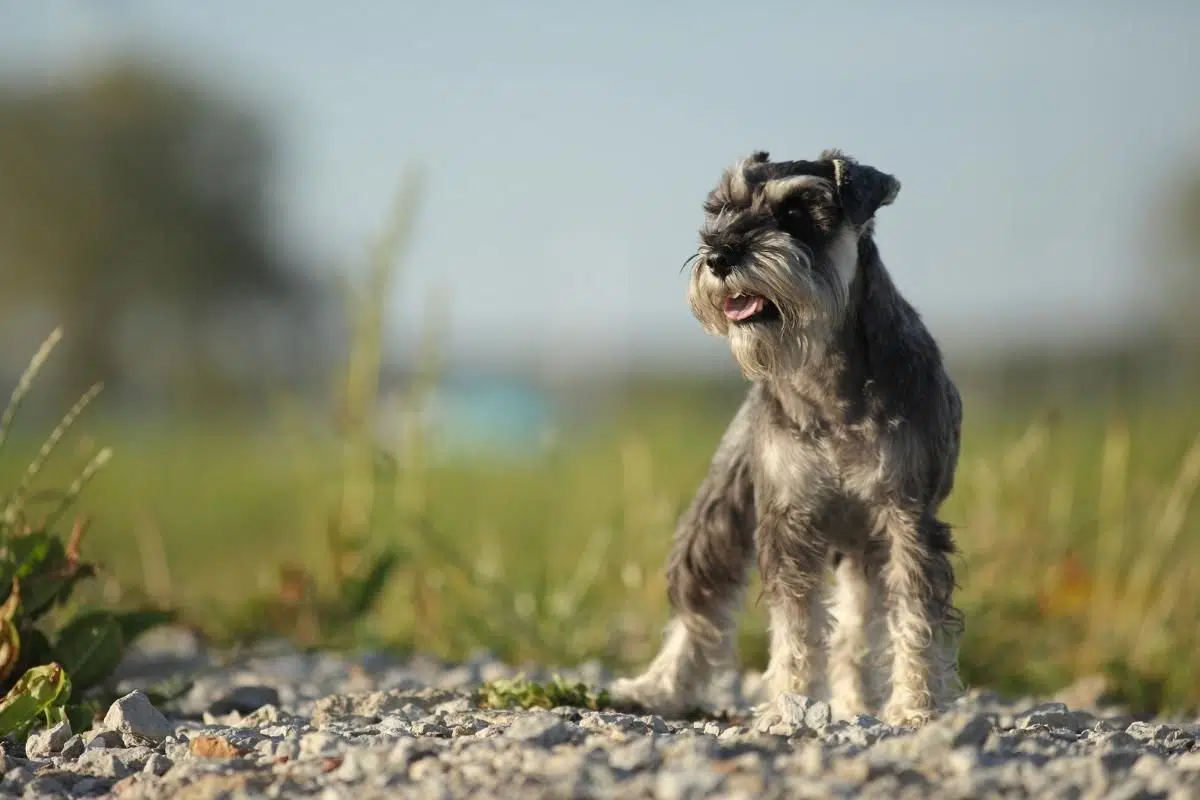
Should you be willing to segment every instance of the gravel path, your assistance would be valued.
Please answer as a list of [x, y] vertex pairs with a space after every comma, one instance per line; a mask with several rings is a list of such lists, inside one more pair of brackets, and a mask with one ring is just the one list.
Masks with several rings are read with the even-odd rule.
[[[103, 727], [80, 737], [63, 728], [33, 736], [24, 748], [7, 742], [0, 793], [3, 797], [240, 798], [260, 797], [383, 798], [703, 798], [909, 798], [1040, 797], [1186, 798], [1200, 796], [1200, 727], [1195, 720], [1143, 721], [1099, 711], [1068, 710], [1064, 703], [1013, 701], [978, 692], [919, 732], [895, 730], [870, 717], [832, 721], [827, 705], [797, 697], [789, 705], [790, 721], [756, 732], [739, 697], [753, 689], [754, 675], [716, 699], [735, 711], [732, 720], [695, 722], [576, 709], [489, 711], [474, 706], [470, 690], [483, 680], [514, 676], [516, 671], [483, 657], [457, 666], [421, 658], [402, 662], [382, 658], [300, 654], [281, 648], [222, 664], [205, 655], [186, 637], [173, 635], [145, 644], [123, 668], [122, 690], [146, 685], [146, 679], [184, 672], [197, 677], [191, 691], [161, 711], [133, 690], [110, 708]], [[595, 664], [561, 672], [565, 678], [603, 685], [612, 678]]]

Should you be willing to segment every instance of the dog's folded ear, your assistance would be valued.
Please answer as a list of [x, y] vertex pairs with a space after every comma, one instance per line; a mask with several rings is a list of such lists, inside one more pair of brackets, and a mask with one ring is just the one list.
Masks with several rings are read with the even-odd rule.
[[858, 162], [836, 150], [827, 150], [821, 154], [821, 160], [832, 162], [834, 169], [834, 177], [843, 210], [853, 225], [860, 226], [870, 220], [880, 208], [894, 202], [901, 188], [899, 180], [893, 176], [875, 168]]

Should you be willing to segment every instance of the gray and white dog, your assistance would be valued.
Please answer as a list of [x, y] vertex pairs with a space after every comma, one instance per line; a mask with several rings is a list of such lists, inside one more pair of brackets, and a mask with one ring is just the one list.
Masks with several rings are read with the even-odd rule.
[[[957, 649], [963, 618], [951, 601], [955, 585], [950, 528], [936, 514], [953, 485], [960, 443], [961, 401], [931, 334], [889, 277], [874, 240], [874, 215], [896, 199], [900, 185], [894, 177], [830, 149], [815, 161], [772, 161], [760, 151], [728, 168], [705, 202], [699, 250], [692, 259], [688, 296], [692, 311], [707, 331], [725, 337], [752, 388], [726, 431], [694, 500], [679, 521], [667, 567], [669, 600], [675, 612], [660, 652], [642, 675], [615, 682], [614, 694], [669, 714], [693, 705], [718, 668], [734, 664], [734, 618], [755, 556], [769, 613], [771, 643], [760, 722], [777, 714], [773, 701], [783, 694], [829, 695], [839, 716], [872, 712], [881, 703], [883, 720], [894, 725], [921, 725], [958, 692]], [[826, 566], [834, 567], [832, 631], [826, 603]], [[890, 677], [879, 668], [890, 651]]]

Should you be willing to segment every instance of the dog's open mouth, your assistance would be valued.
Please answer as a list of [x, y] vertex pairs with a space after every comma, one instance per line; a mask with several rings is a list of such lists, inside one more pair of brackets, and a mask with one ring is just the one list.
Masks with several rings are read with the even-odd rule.
[[759, 295], [738, 295], [725, 298], [723, 309], [727, 319], [735, 323], [744, 323], [771, 318], [777, 313], [776, 307], [764, 297]]

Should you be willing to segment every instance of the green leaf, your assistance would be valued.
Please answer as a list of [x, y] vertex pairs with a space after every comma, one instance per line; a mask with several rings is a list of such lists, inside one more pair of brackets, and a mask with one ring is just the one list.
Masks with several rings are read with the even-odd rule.
[[149, 609], [135, 611], [119, 612], [112, 615], [120, 627], [122, 633], [124, 645], [128, 646], [141, 635], [154, 628], [170, 624], [175, 621], [178, 615], [174, 610], [160, 610]]
[[344, 602], [352, 618], [360, 617], [372, 609], [386, 586], [389, 578], [399, 564], [399, 555], [393, 550], [389, 550], [378, 556], [370, 566], [365, 576], [348, 581], [344, 588]]
[[21, 629], [22, 643], [22, 659], [26, 664], [35, 665], [48, 663], [54, 660], [53, 648], [45, 634], [37, 628], [27, 627]]
[[36, 571], [52, 566], [61, 558], [61, 563], [65, 563], [65, 551], [60, 541], [46, 532], [36, 532], [17, 536], [8, 537], [4, 544], [4, 560], [8, 567], [5, 575], [1, 576], [8, 582], [14, 577], [22, 579]]
[[70, 725], [73, 732], [79, 734], [86, 732], [92, 727], [100, 707], [94, 702], [84, 702], [65, 705], [63, 709], [66, 718]]
[[71, 681], [63, 667], [55, 663], [30, 668], [0, 702], [0, 735], [5, 736], [24, 729], [40, 715], [47, 714], [53, 706], [62, 705], [71, 692]]
[[56, 703], [44, 708], [43, 711], [45, 726], [49, 729], [58, 723], [69, 720], [65, 707]]
[[80, 691], [96, 685], [108, 678], [120, 664], [124, 648], [124, 639], [121, 625], [111, 612], [98, 611], [82, 615], [74, 619], [60, 632], [54, 645], [54, 651], [58, 660], [66, 668]]
[[25, 613], [28, 617], [36, 619], [56, 604], [61, 604], [67, 600], [76, 583], [95, 574], [92, 566], [85, 564], [77, 565], [73, 568], [66, 565], [65, 560], [61, 571], [45, 574], [39, 573], [25, 579], [24, 590], [26, 594]]

